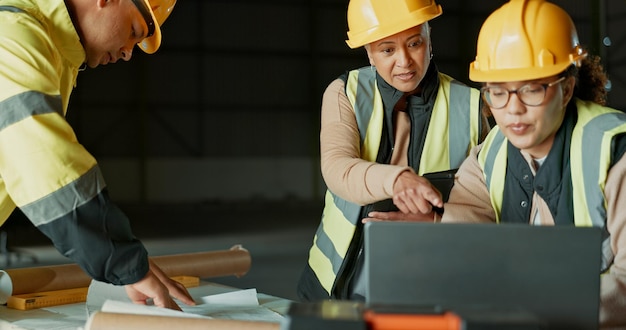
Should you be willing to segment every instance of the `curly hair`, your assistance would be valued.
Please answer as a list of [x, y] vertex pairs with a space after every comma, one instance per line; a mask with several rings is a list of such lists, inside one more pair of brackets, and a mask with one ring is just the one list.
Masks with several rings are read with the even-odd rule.
[[606, 105], [607, 97], [607, 91], [605, 87], [607, 83], [608, 79], [603, 67], [599, 56], [589, 56], [582, 60], [580, 67], [576, 67], [575, 65], [570, 66], [563, 74], [564, 77], [572, 76], [576, 77], [576, 85], [574, 89], [574, 96], [582, 100], [595, 102], [601, 105]]

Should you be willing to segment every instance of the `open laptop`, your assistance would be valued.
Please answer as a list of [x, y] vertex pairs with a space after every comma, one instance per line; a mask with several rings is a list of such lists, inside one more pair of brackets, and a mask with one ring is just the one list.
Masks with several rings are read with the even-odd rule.
[[527, 317], [550, 329], [598, 329], [601, 252], [601, 230], [597, 228], [579, 228], [566, 226], [542, 227], [522, 225], [414, 223], [406, 222], [373, 222], [365, 224], [365, 274], [369, 277], [366, 302], [372, 305], [399, 305], [430, 306], [435, 309], [452, 311], [468, 318], [486, 316], [491, 317], [508, 315], [512, 317]]

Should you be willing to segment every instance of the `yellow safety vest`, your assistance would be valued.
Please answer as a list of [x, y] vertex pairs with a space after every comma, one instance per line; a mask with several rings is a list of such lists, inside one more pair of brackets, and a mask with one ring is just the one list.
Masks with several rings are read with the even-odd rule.
[[[578, 119], [572, 133], [570, 152], [571, 173], [583, 176], [572, 178], [574, 215], [574, 222], [576, 226], [585, 227], [593, 226], [603, 228], [606, 224], [606, 202], [604, 194], [604, 189], [611, 161], [612, 151], [611, 147], [613, 138], [617, 135], [626, 132], [626, 115], [620, 111], [577, 99], [576, 102]], [[496, 125], [489, 133], [478, 156], [478, 161], [483, 172], [489, 192], [492, 206], [495, 212], [497, 222], [500, 223], [507, 162], [507, 139]], [[614, 256], [610, 246], [608, 234], [603, 243], [603, 270], [607, 269], [612, 262]]]
[[[477, 145], [480, 138], [480, 126], [479, 91], [464, 85], [444, 74], [439, 73], [440, 82], [437, 97], [433, 108], [418, 172], [420, 174], [458, 168], [473, 146]], [[325, 207], [322, 215], [322, 219], [309, 254], [309, 265], [326, 291], [331, 294], [334, 284], [355, 232], [361, 210], [361, 206], [345, 200], [327, 190], [325, 197]], [[350, 71], [346, 84], [346, 94], [354, 109], [361, 137], [361, 158], [372, 162], [376, 161], [382, 136], [384, 117], [384, 109], [381, 95], [377, 86], [375, 71], [368, 68]]]

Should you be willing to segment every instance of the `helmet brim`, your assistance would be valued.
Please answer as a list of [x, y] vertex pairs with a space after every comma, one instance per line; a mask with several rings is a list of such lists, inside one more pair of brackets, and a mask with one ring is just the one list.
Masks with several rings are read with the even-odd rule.
[[149, 11], [151, 16], [154, 23], [154, 31], [153, 35], [144, 39], [138, 44], [139, 48], [143, 51], [148, 54], [152, 54], [156, 52], [160, 47], [162, 38], [161, 34], [160, 25], [152, 9], [150, 2], [147, 0], [142, 0], [145, 4]]

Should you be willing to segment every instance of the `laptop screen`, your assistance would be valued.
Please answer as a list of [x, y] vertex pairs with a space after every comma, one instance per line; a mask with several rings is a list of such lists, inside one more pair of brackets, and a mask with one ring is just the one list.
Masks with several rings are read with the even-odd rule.
[[373, 222], [365, 224], [365, 272], [369, 279], [366, 291], [367, 302], [371, 304], [390, 304], [431, 306], [464, 314], [497, 313], [527, 314], [537, 318], [552, 328], [593, 329], [598, 327], [600, 273], [601, 261], [601, 230], [597, 228], [581, 228], [565, 226], [543, 227], [524, 225], [414, 223], [404, 222]]

